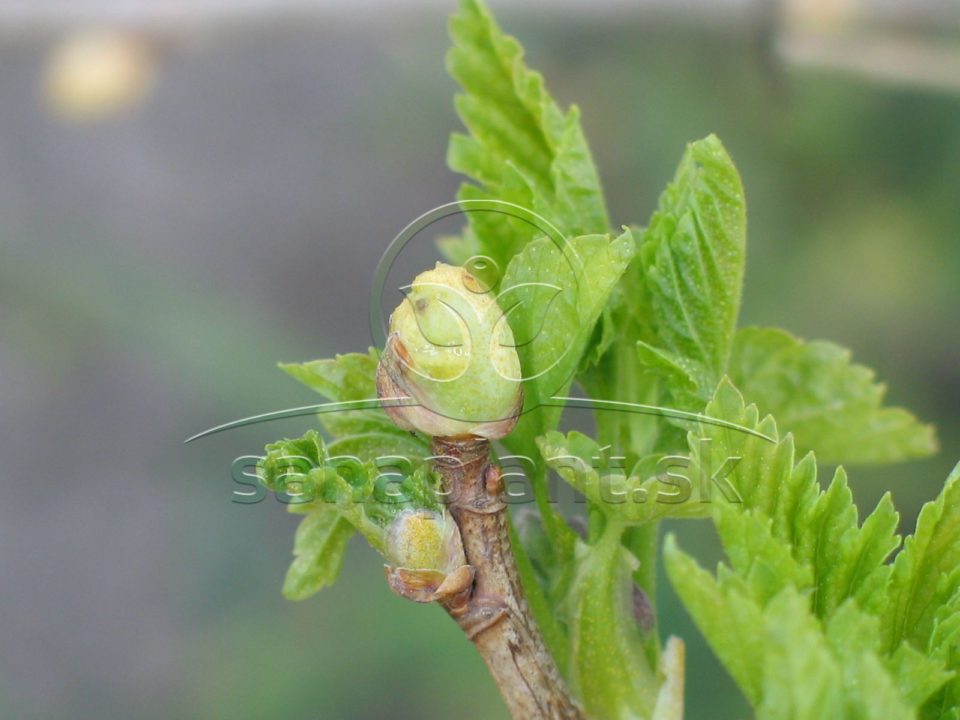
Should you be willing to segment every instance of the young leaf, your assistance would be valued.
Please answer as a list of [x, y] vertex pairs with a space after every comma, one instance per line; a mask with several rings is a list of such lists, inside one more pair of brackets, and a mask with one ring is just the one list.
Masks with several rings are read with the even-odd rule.
[[395, 459], [377, 460], [362, 460], [356, 456], [331, 454], [317, 431], [309, 431], [302, 438], [275, 442], [267, 446], [265, 455], [258, 465], [258, 474], [264, 486], [286, 498], [290, 512], [335, 511], [357, 529], [376, 550], [383, 552], [386, 526], [403, 510], [412, 508], [438, 511], [441, 507], [436, 478], [426, 465], [409, 459], [401, 466]]
[[619, 542], [623, 527], [609, 522], [602, 535], [593, 546], [577, 541], [574, 580], [569, 592], [570, 635], [572, 656], [568, 667], [572, 686], [579, 695], [591, 717], [617, 719], [649, 717], [656, 686], [655, 677], [647, 661], [643, 642], [633, 616], [630, 594], [632, 586], [631, 571], [636, 562]]
[[634, 239], [628, 230], [612, 240], [608, 235], [592, 235], [574, 238], [567, 247], [559, 248], [547, 237], [530, 244], [510, 262], [501, 285], [498, 301], [509, 322], [518, 346], [524, 380], [525, 412], [513, 434], [506, 441], [508, 445], [521, 451], [530, 449], [536, 436], [556, 427], [562, 410], [552, 398], [565, 395], [609, 295], [632, 258], [635, 248]]
[[664, 562], [668, 577], [688, 612], [703, 634], [711, 648], [752, 705], [757, 706], [763, 697], [764, 656], [766, 645], [762, 630], [763, 625], [762, 608], [743, 590], [737, 590], [738, 579], [726, 573], [724, 584], [698, 565], [694, 559], [679, 549], [674, 535], [667, 535], [664, 545]]
[[804, 342], [777, 328], [742, 328], [736, 335], [729, 367], [730, 378], [750, 401], [756, 403], [762, 412], [774, 414], [781, 428], [792, 433], [800, 451], [816, 450], [819, 460], [830, 463], [889, 462], [929, 455], [937, 449], [933, 428], [920, 423], [905, 409], [882, 406], [886, 387], [875, 382], [873, 372], [864, 366], [850, 363], [850, 352], [832, 343], [820, 341]]
[[905, 543], [903, 551], [898, 555], [894, 564], [890, 590], [890, 601], [884, 616], [884, 636], [887, 649], [892, 653], [904, 639], [922, 651], [928, 648], [935, 629], [938, 609], [950, 602], [960, 590], [960, 463], [951, 474], [937, 500], [926, 504], [919, 515], [915, 532]]
[[[742, 503], [718, 505], [720, 513], [748, 511], [769, 520], [770, 540], [789, 546], [798, 563], [809, 566], [813, 573], [814, 608], [818, 617], [827, 618], [848, 598], [855, 598], [862, 608], [874, 610], [881, 604], [890, 568], [883, 562], [900, 544], [896, 536], [897, 516], [888, 496], [883, 497], [874, 512], [861, 527], [843, 470], [838, 470], [826, 491], [821, 491], [817, 482], [815, 462], [810, 454], [796, 464], [792, 436], [780, 439], [773, 418], [760, 419], [756, 405], [745, 406], [743, 396], [727, 381], [723, 381], [705, 411], [706, 415], [736, 423], [749, 429], [759, 430], [776, 441], [771, 442], [747, 433], [706, 424], [690, 437], [690, 449], [696, 467], [722, 468], [729, 459], [740, 458], [726, 478], [742, 499]], [[731, 544], [739, 542], [731, 536]]]
[[[661, 477], [654, 458], [636, 464], [632, 469], [607, 467], [603, 450], [594, 440], [576, 431], [565, 434], [552, 430], [537, 439], [537, 445], [548, 466], [614, 522], [638, 525], [666, 517], [703, 517], [709, 512], [709, 505], [699, 502], [692, 496], [693, 486], [678, 474], [673, 477]], [[669, 472], [669, 466], [665, 465], [664, 472]]]
[[[843, 679], [844, 669], [848, 672], [854, 668], [843, 668], [832, 654], [829, 646], [815, 618], [809, 613], [805, 599], [793, 590], [788, 589], [772, 601], [764, 612], [764, 663], [762, 699], [757, 709], [758, 720], [819, 720], [823, 718], [872, 717], [868, 715], [856, 715], [848, 713], [844, 696]], [[872, 715], [874, 719], [907, 720], [912, 716], [894, 713], [889, 715]], [[882, 678], [870, 678], [879, 685]], [[860, 692], [867, 692], [865, 685]]]
[[[382, 409], [356, 410], [318, 414], [319, 423], [336, 439], [326, 448], [330, 455], [352, 455], [363, 461], [377, 462], [394, 458], [405, 464], [420, 465], [430, 454], [429, 445], [419, 436], [402, 430], [393, 423]], [[280, 364], [281, 369], [295, 379], [334, 402], [373, 399], [377, 397], [375, 379], [378, 358], [372, 348], [366, 354], [354, 353], [339, 355], [333, 359], [316, 360], [300, 364]]]
[[742, 580], [750, 596], [763, 606], [787, 587], [807, 591], [812, 585], [813, 579], [810, 567], [800, 562], [792, 555], [790, 546], [772, 537], [770, 519], [749, 510], [745, 512], [731, 512], [718, 513], [717, 527], [732, 568]]
[[[907, 643], [901, 645], [894, 657], [904, 654], [912, 661], [908, 664], [903, 663], [911, 678], [915, 679], [919, 696], [926, 697], [923, 691], [937, 690], [936, 679], [949, 681], [924, 705], [922, 717], [940, 720], [955, 720], [960, 714], [960, 590], [957, 590], [948, 602], [943, 605], [935, 612], [933, 631], [927, 651], [930, 657], [925, 656]], [[945, 678], [937, 676], [929, 670], [929, 665], [940, 660], [949, 676]], [[944, 584], [957, 588], [960, 584], [960, 570], [955, 570]]]
[[[826, 625], [826, 635], [834, 654], [839, 660], [843, 675], [846, 700], [846, 717], [898, 717], [915, 718], [914, 709], [934, 690], [948, 678], [939, 664], [922, 657], [915, 659], [903, 657], [892, 660], [880, 656], [881, 648], [878, 616], [862, 612], [854, 601], [848, 600], [839, 608]], [[926, 672], [925, 677], [914, 676], [921, 668]]]
[[[449, 167], [472, 178], [479, 185], [463, 185], [460, 199], [496, 199], [515, 203], [548, 218], [566, 237], [607, 232], [609, 228], [601, 186], [574, 107], [564, 114], [545, 89], [541, 75], [525, 67], [521, 45], [501, 30], [483, 3], [478, 0], [462, 0], [459, 12], [451, 18], [450, 31], [454, 44], [447, 57], [448, 72], [459, 82], [465, 92], [456, 98], [456, 109], [470, 135], [453, 134], [448, 151]], [[464, 240], [470, 248], [453, 251], [460, 258], [481, 253], [495, 260], [501, 269], [535, 236], [542, 233], [524, 223], [496, 213], [473, 213], [470, 217], [471, 231]]]
[[656, 333], [652, 341], [641, 340], [639, 346], [642, 363], [670, 378], [677, 403], [698, 408], [709, 398], [725, 370], [733, 338], [739, 309], [744, 262], [746, 231], [745, 201], [741, 181], [730, 157], [718, 139], [712, 135], [688, 146], [674, 179], [660, 198], [659, 207], [643, 237], [637, 265], [637, 288], [643, 288], [646, 295], [636, 306], [651, 316], [644, 321]]
[[[958, 705], [955, 693], [952, 699], [947, 699], [950, 690], [956, 687], [956, 663], [949, 669], [945, 663], [945, 659], [937, 656], [937, 652], [929, 655], [914, 648], [909, 643], [903, 643], [887, 660], [887, 666], [892, 677], [896, 679], [902, 697], [912, 706], [918, 706], [926, 701], [935, 693], [942, 688], [941, 693], [931, 699], [927, 706], [936, 705], [939, 699], [941, 705]], [[878, 631], [876, 638], [879, 645], [881, 638]], [[950, 680], [953, 687], [943, 687]], [[951, 609], [956, 614], [956, 608]]]
[[[930, 658], [900, 643], [900, 637], [890, 633], [899, 618], [906, 617], [917, 649], [943, 646], [929, 635], [933, 627], [943, 627], [943, 637], [952, 644], [960, 634], [960, 621], [952, 623], [948, 615], [933, 615], [960, 587], [946, 575], [960, 580], [960, 554], [951, 551], [960, 539], [960, 526], [948, 514], [959, 498], [951, 496], [952, 480], [940, 501], [924, 510], [917, 535], [898, 559], [893, 582], [894, 596], [882, 629], [876, 615], [886, 606], [890, 567], [883, 562], [898, 545], [895, 531], [899, 520], [887, 494], [861, 527], [842, 468], [824, 492], [816, 484], [816, 466], [811, 455], [795, 465], [791, 436], [780, 439], [772, 419], [760, 421], [756, 406], [745, 406], [742, 397], [728, 382], [723, 382], [705, 413], [760, 430], [777, 442], [769, 443], [750, 435], [706, 424], [689, 439], [695, 466], [717, 466], [720, 458], [741, 457], [728, 478], [744, 502], [716, 504], [717, 529], [732, 565], [733, 574], [721, 567], [719, 584], [703, 578], [703, 571], [690, 569], [691, 560], [677, 560], [671, 575], [696, 621], [752, 701], [761, 687], [774, 683], [781, 691], [764, 692], [758, 716], [795, 717], [777, 706], [782, 701], [793, 703], [782, 684], [786, 678], [747, 676], [744, 659], [736, 655], [735, 642], [724, 641], [723, 612], [740, 613], [752, 603], [762, 610], [785, 592], [814, 590], [806, 601], [810, 616], [824, 621], [843, 679], [843, 717], [913, 717], [914, 709], [952, 677], [943, 666], [951, 657], [949, 651]], [[816, 651], [811, 647], [792, 646], [785, 662]], [[922, 611], [896, 610], [911, 607], [910, 591], [926, 599]], [[860, 691], [868, 677], [876, 692], [865, 694]], [[948, 687], [927, 703], [942, 702]], [[698, 590], [690, 585], [693, 575], [697, 578]]]
[[810, 609], [809, 598], [789, 585], [767, 600], [756, 597], [740, 575], [720, 566], [717, 579], [698, 566], [694, 560], [678, 549], [672, 535], [664, 545], [667, 573], [689, 612], [718, 656], [756, 710], [760, 720], [796, 720], [828, 718], [862, 718], [866, 720], [909, 720], [915, 717], [914, 706], [904, 698], [900, 687], [877, 653], [876, 619], [864, 613], [853, 601], [847, 601], [828, 622], [826, 632]]
[[323, 588], [334, 584], [339, 574], [348, 542], [354, 531], [354, 527], [335, 511], [323, 509], [312, 512], [302, 519], [295, 535], [293, 551], [295, 558], [287, 572], [283, 587], [283, 595], [291, 600], [302, 600], [314, 594]]

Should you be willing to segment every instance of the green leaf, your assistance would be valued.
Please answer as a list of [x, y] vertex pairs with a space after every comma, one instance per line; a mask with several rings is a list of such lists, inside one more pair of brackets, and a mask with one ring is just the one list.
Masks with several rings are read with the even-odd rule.
[[[936, 611], [931, 638], [927, 651], [930, 657], [926, 657], [907, 643], [901, 645], [895, 656], [905, 652], [914, 660], [908, 667], [909, 677], [916, 679], [917, 690], [920, 695], [932, 686], [936, 690], [935, 681], [940, 678], [928, 669], [931, 663], [939, 662], [949, 674], [946, 684], [928, 700], [923, 709], [922, 717], [940, 720], [953, 719], [960, 715], [960, 589]], [[960, 570], [955, 570], [945, 581], [946, 585], [956, 587], [960, 584]]]
[[[748, 511], [769, 521], [769, 540], [789, 547], [798, 564], [809, 566], [813, 574], [813, 606], [818, 617], [827, 618], [848, 598], [855, 598], [862, 609], [875, 610], [882, 604], [890, 567], [883, 562], [900, 544], [895, 532], [898, 518], [889, 497], [884, 496], [862, 526], [842, 468], [836, 472], [826, 491], [821, 490], [817, 481], [815, 460], [809, 454], [796, 463], [792, 435], [780, 438], [776, 424], [769, 416], [761, 421], [756, 405], [745, 406], [742, 394], [725, 380], [704, 412], [708, 416], [725, 420], [767, 435], [773, 442], [736, 430], [705, 424], [690, 436], [690, 452], [699, 475], [709, 476], [704, 467], [715, 470], [731, 458], [740, 458], [726, 478], [742, 499], [742, 503], [718, 503], [718, 513]], [[745, 543], [734, 534], [724, 540], [729, 555]], [[757, 552], [756, 543], [747, 547], [750, 552]], [[724, 525], [720, 522], [721, 538]]]
[[606, 235], [591, 235], [576, 238], [562, 249], [546, 237], [530, 244], [510, 262], [501, 285], [498, 301], [508, 319], [518, 346], [524, 380], [525, 413], [506, 443], [519, 452], [530, 450], [535, 437], [555, 428], [563, 411], [552, 398], [566, 394], [609, 295], [633, 256], [636, 244], [628, 230], [621, 235], [612, 239]]
[[674, 179], [660, 198], [659, 206], [643, 236], [636, 272], [641, 277], [631, 277], [641, 296], [634, 304], [639, 312], [650, 314], [641, 323], [653, 329], [654, 336], [639, 343], [642, 363], [670, 378], [677, 403], [697, 409], [709, 398], [725, 370], [735, 330], [740, 301], [746, 237], [745, 201], [740, 178], [729, 156], [718, 139], [712, 135], [688, 146]]
[[[378, 358], [372, 347], [367, 353], [353, 353], [338, 355], [332, 359], [325, 359], [296, 364], [281, 363], [279, 367], [292, 377], [333, 402], [377, 399], [375, 380]], [[382, 409], [371, 409], [318, 414], [321, 425], [334, 437], [351, 436], [372, 433], [399, 437], [415, 441], [415, 437], [397, 428]], [[420, 441], [421, 447], [426, 449], [426, 444]]]
[[664, 544], [664, 562], [668, 577], [688, 612], [703, 634], [711, 648], [752, 705], [757, 706], [763, 697], [763, 678], [766, 644], [762, 629], [764, 624], [760, 605], [751, 599], [744, 589], [736, 589], [737, 579], [727, 574], [725, 586], [700, 566], [693, 558], [678, 549], [674, 535], [668, 535]]
[[[918, 706], [923, 703], [956, 675], [956, 665], [949, 671], [945, 666], [944, 659], [921, 652], [904, 642], [887, 660], [887, 666], [892, 677], [896, 679], [901, 695], [912, 706]], [[876, 638], [879, 645], [880, 636], [878, 631]], [[948, 704], [956, 705], [958, 700], [954, 700]], [[952, 611], [956, 614], [956, 607]]]
[[953, 571], [948, 577], [944, 578], [944, 586], [955, 588], [954, 592], [950, 599], [936, 610], [928, 649], [929, 653], [933, 656], [952, 661], [951, 667], [956, 671], [960, 671], [960, 568]]
[[915, 718], [913, 710], [948, 677], [940, 665], [921, 656], [915, 657], [903, 655], [891, 659], [880, 657], [881, 647], [878, 616], [861, 612], [855, 601], [847, 600], [827, 622], [826, 633], [830, 644], [841, 665], [844, 681], [846, 700], [846, 717], [884, 718], [891, 717]]
[[[764, 666], [762, 699], [757, 709], [757, 720], [820, 720], [824, 718], [868, 718], [872, 716], [849, 714], [844, 702], [843, 669], [832, 654], [816, 620], [808, 611], [805, 599], [794, 591], [788, 590], [773, 600], [764, 613]], [[876, 719], [902, 717], [903, 715], [873, 715]], [[880, 684], [880, 678], [871, 678], [873, 682]]]
[[697, 565], [696, 561], [679, 550], [672, 535], [665, 544], [665, 560], [668, 576], [713, 650], [756, 709], [760, 720], [798, 720], [828, 718], [861, 718], [865, 720], [910, 720], [916, 715], [890, 670], [877, 654], [878, 636], [876, 618], [863, 612], [851, 599], [839, 608], [824, 628], [810, 609], [809, 597], [787, 584], [770, 599], [758, 599], [743, 578], [721, 565], [717, 579]]
[[[478, 185], [463, 185], [460, 199], [496, 199], [515, 203], [548, 218], [565, 237], [608, 232], [609, 226], [599, 179], [579, 122], [579, 113], [575, 107], [564, 114], [547, 92], [540, 74], [528, 69], [523, 62], [523, 49], [515, 39], [503, 33], [486, 7], [478, 0], [462, 0], [459, 12], [451, 18], [450, 29], [453, 45], [447, 57], [447, 69], [465, 91], [456, 97], [456, 109], [470, 135], [453, 134], [448, 151], [449, 167], [472, 178]], [[497, 213], [471, 213], [469, 231], [464, 241], [471, 249], [454, 251], [457, 257], [484, 253], [505, 269], [511, 258], [540, 232], [524, 223]]]
[[[773, 439], [772, 443], [742, 432], [703, 423], [689, 438], [693, 466], [717, 467], [721, 458], [741, 457], [728, 478], [744, 502], [717, 502], [715, 513], [718, 531], [732, 567], [720, 567], [717, 581], [673, 548], [667, 571], [688, 608], [717, 653], [758, 710], [758, 717], [805, 717], [808, 707], [790, 693], [791, 682], [808, 694], [819, 692], [820, 680], [798, 678], [810, 670], [797, 666], [784, 677], [781, 666], [804, 662], [821, 654], [822, 640], [810, 633], [823, 621], [842, 684], [842, 718], [913, 718], [917, 707], [926, 701], [924, 717], [939, 717], [936, 710], [951, 707], [955, 698], [950, 684], [960, 635], [960, 622], [950, 605], [951, 598], [960, 598], [960, 512], [953, 512], [960, 502], [960, 465], [940, 498], [922, 512], [916, 535], [897, 559], [893, 575], [885, 560], [899, 544], [895, 533], [899, 519], [887, 494], [861, 526], [844, 473], [840, 468], [825, 491], [819, 488], [812, 454], [796, 464], [791, 435], [781, 439], [772, 418], [760, 419], [756, 406], [746, 406], [740, 393], [725, 380], [704, 413], [760, 431]], [[778, 597], [812, 589], [804, 600], [810, 629], [791, 641], [781, 636], [766, 653], [767, 673], [763, 676], [737, 651], [758, 611], [767, 616]], [[790, 643], [786, 656], [777, 650]]]
[[302, 600], [314, 594], [323, 588], [334, 584], [339, 574], [348, 542], [354, 531], [354, 527], [337, 513], [329, 510], [313, 511], [303, 518], [296, 532], [293, 551], [295, 558], [286, 575], [283, 587], [283, 595], [291, 600]]
[[328, 449], [331, 455], [341, 455], [354, 456], [367, 461], [388, 460], [392, 458], [404, 459], [418, 467], [430, 454], [430, 448], [415, 435], [408, 433], [367, 432], [362, 434], [342, 436], [328, 444]]
[[394, 459], [362, 460], [356, 456], [331, 454], [317, 431], [310, 431], [301, 438], [283, 440], [267, 445], [265, 455], [258, 465], [258, 475], [265, 486], [285, 498], [290, 512], [305, 513], [324, 510], [335, 511], [357, 529], [376, 550], [383, 552], [386, 528], [399, 513], [408, 508], [441, 510], [437, 479], [427, 465], [409, 460], [401, 463]]
[[631, 596], [632, 585], [631, 574], [636, 562], [620, 542], [623, 527], [609, 522], [602, 535], [593, 546], [577, 541], [574, 579], [569, 592], [569, 608], [571, 648], [572, 656], [569, 665], [571, 684], [591, 717], [616, 719], [650, 717], [657, 680], [646, 658], [643, 641], [633, 616]]
[[804, 591], [812, 587], [812, 573], [809, 566], [800, 562], [792, 555], [790, 546], [773, 538], [770, 519], [760, 514], [748, 511], [720, 513], [717, 518], [717, 528], [732, 567], [745, 584], [750, 596], [764, 605], [788, 586]]
[[915, 532], [905, 543], [903, 551], [896, 558], [891, 581], [889, 605], [884, 616], [884, 636], [887, 649], [892, 653], [904, 639], [922, 651], [927, 649], [933, 637], [939, 609], [950, 602], [960, 591], [960, 463], [951, 474], [937, 500], [926, 504], [919, 515]]
[[882, 407], [886, 387], [874, 381], [874, 373], [864, 366], [850, 363], [850, 352], [832, 343], [821, 341], [805, 342], [777, 328], [742, 328], [736, 335], [729, 368], [731, 379], [749, 400], [756, 403], [762, 412], [774, 414], [782, 428], [793, 433], [800, 451], [814, 450], [823, 462], [871, 463], [890, 462], [929, 455], [937, 449], [933, 426], [921, 424], [903, 408]]
[[[628, 471], [622, 467], [612, 467], [610, 453], [603, 449], [592, 439], [576, 431], [565, 434], [552, 430], [537, 439], [537, 445], [547, 465], [607, 516], [616, 522], [638, 525], [667, 517], [703, 517], [709, 512], [709, 506], [699, 502], [692, 496], [685, 500], [686, 492], [692, 492], [691, 483], [682, 484], [683, 478], [670, 478], [665, 482], [657, 468], [658, 457], [646, 458]], [[663, 466], [665, 473], [672, 466], [667, 463]]]

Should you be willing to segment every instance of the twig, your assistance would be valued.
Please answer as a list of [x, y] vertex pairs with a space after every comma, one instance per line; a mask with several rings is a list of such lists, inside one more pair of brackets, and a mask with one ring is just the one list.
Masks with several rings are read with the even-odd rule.
[[505, 504], [502, 499], [502, 482], [499, 468], [489, 462], [490, 447], [487, 440], [471, 436], [464, 438], [433, 438], [434, 466], [440, 474], [449, 497], [449, 508], [460, 530], [467, 562], [475, 570], [472, 590], [440, 602], [475, 645], [486, 663], [513, 717], [525, 720], [548, 719], [583, 719], [584, 715], [570, 694], [542, 640], [524, 596], [509, 537]]

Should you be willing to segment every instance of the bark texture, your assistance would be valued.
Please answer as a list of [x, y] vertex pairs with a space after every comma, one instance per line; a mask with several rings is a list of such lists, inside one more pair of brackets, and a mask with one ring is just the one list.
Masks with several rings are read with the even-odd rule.
[[459, 527], [468, 564], [473, 570], [474, 583], [463, 592], [439, 601], [475, 645], [486, 663], [513, 717], [519, 720], [554, 719], [581, 719], [585, 716], [570, 694], [542, 640], [525, 599], [510, 542], [500, 469], [490, 462], [490, 449], [488, 440], [471, 436], [464, 438], [437, 438], [433, 439], [434, 465], [442, 477], [449, 496], [449, 509]]

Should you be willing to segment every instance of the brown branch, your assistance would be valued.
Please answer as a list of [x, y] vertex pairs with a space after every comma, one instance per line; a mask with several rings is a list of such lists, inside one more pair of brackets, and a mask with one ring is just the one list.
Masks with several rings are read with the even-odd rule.
[[501, 497], [503, 488], [499, 468], [489, 462], [489, 441], [472, 436], [464, 438], [433, 438], [434, 466], [441, 475], [448, 495], [450, 511], [459, 527], [467, 562], [474, 570], [473, 588], [440, 602], [475, 645], [486, 663], [512, 716], [521, 720], [556, 719], [582, 720], [585, 716], [570, 694], [542, 640], [524, 596], [508, 533], [506, 507]]

